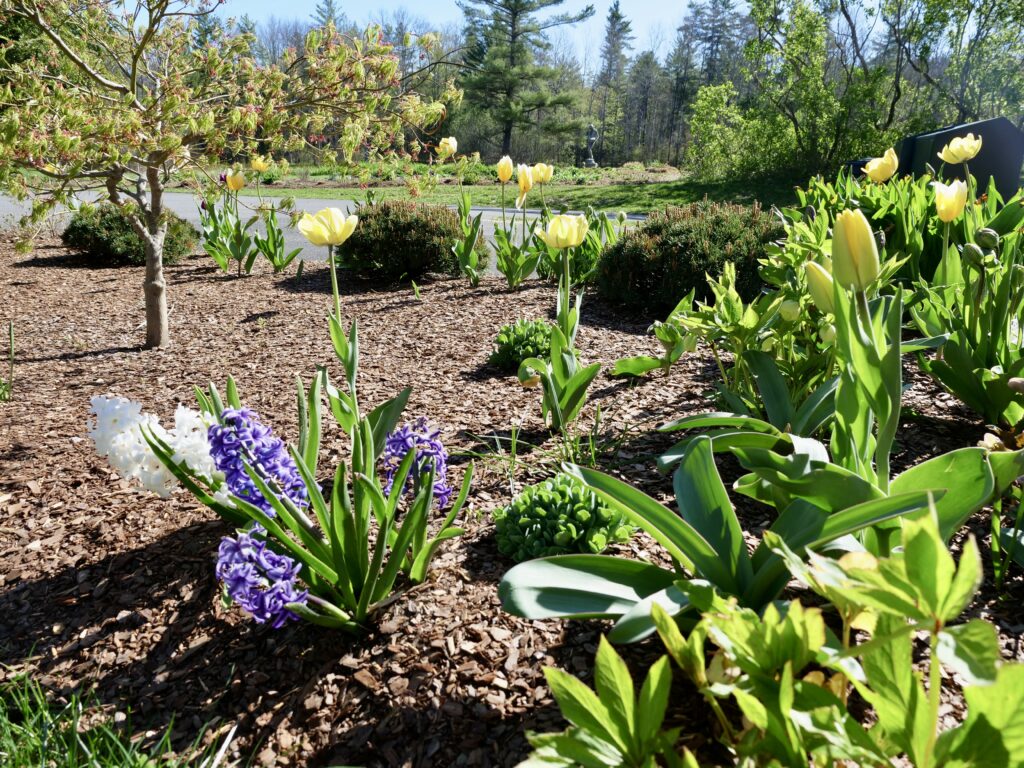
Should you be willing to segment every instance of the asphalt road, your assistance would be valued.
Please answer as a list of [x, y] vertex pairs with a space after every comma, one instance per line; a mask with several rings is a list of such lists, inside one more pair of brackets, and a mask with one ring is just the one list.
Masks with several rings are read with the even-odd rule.
[[[168, 208], [200, 229], [198, 204], [196, 198], [191, 194], [167, 192], [164, 199]], [[29, 211], [31, 205], [17, 201], [6, 195], [0, 194], [0, 230], [16, 226], [18, 219]], [[295, 208], [313, 213], [327, 206], [339, 207], [347, 213], [355, 210], [355, 200], [329, 200], [317, 198], [295, 198]], [[474, 214], [481, 212], [483, 236], [488, 241], [493, 240], [495, 224], [501, 221], [501, 208], [473, 208]], [[285, 227], [286, 247], [289, 251], [297, 247], [308, 248], [312, 247], [296, 229]], [[53, 227], [57, 232], [61, 231], [68, 212], [64, 211], [54, 215]], [[256, 207], [258, 201], [256, 197], [241, 196], [240, 203], [244, 206]], [[540, 214], [540, 210], [529, 210], [527, 220]], [[517, 217], [514, 231], [518, 232], [521, 218]], [[497, 274], [492, 263], [488, 271], [492, 274]], [[644, 217], [630, 216], [635, 221]], [[253, 228], [261, 227], [258, 222]], [[281, 219], [282, 225], [287, 220]]]

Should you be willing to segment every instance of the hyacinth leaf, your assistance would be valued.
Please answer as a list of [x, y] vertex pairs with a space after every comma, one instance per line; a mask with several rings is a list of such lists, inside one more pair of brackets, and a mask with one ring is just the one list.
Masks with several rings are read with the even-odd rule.
[[209, 386], [209, 394], [211, 403], [212, 403], [214, 412], [219, 418], [224, 409], [224, 404], [216, 385], [211, 382]]
[[674, 617], [692, 609], [689, 599], [675, 583], [667, 587], [651, 594], [638, 601], [617, 620], [608, 637], [614, 643], [629, 644], [645, 639], [657, 630], [652, 613], [655, 608], [661, 609]]
[[321, 530], [326, 532], [331, 530], [330, 521], [330, 512], [329, 508], [312, 471], [298, 452], [292, 445], [288, 449], [307, 491], [309, 501]]
[[464, 533], [464, 529], [451, 526], [465, 503], [470, 488], [474, 467], [472, 461], [465, 472], [460, 492], [443, 522], [439, 531], [431, 540], [416, 553], [415, 558], [409, 572], [409, 578], [414, 583], [421, 583], [425, 580], [429, 565], [443, 541], [460, 536]]
[[205, 392], [197, 386], [193, 386], [194, 395], [199, 405], [201, 412], [218, 416], [214, 409], [212, 402], [207, 396]]
[[233, 377], [229, 375], [227, 380], [226, 393], [226, 399], [229, 406], [234, 409], [239, 410], [243, 407], [242, 406], [236, 383]]
[[372, 430], [374, 449], [374, 460], [378, 459], [385, 447], [387, 435], [394, 431], [396, 425], [407, 404], [411, 391], [411, 387], [407, 387], [395, 397], [376, 407], [366, 418]]
[[563, 555], [527, 561], [515, 566], [506, 573], [499, 586], [499, 597], [505, 610], [516, 615], [532, 619], [557, 618], [618, 618], [645, 597], [672, 584], [678, 575], [652, 564], [605, 555]]
[[[368, 615], [372, 597], [381, 576], [381, 571], [388, 548], [388, 541], [392, 534], [393, 519], [385, 519], [378, 528], [376, 540], [371, 557], [359, 590], [359, 599], [356, 609], [357, 617], [362, 618]], [[372, 486], [373, 482], [362, 476], [356, 476], [355, 484], [361, 488], [364, 493], [368, 490], [366, 486]], [[387, 586], [388, 591], [391, 586]]]
[[426, 526], [427, 522], [426, 513], [432, 498], [432, 484], [421, 487], [418, 497], [406, 514], [392, 548], [387, 562], [376, 581], [373, 591], [370, 605], [375, 606], [391, 593], [397, 576], [406, 560], [406, 554], [417, 530]]
[[351, 606], [356, 606], [358, 598], [355, 594], [356, 587], [363, 583], [363, 574], [360, 570], [356, 551], [361, 545], [357, 537], [354, 511], [350, 496], [347, 465], [342, 461], [338, 465], [332, 490], [331, 511], [332, 533], [331, 537], [332, 555], [339, 574], [339, 584]]
[[168, 444], [144, 426], [140, 432], [159, 461], [173, 474], [175, 478], [203, 504], [218, 514], [232, 526], [240, 527], [246, 524], [249, 519], [244, 513], [215, 499], [207, 490], [205, 479], [199, 477], [189, 468], [185, 462], [177, 463], [173, 460], [174, 452]]
[[715, 427], [724, 427], [765, 433], [781, 437], [783, 433], [773, 425], [763, 420], [753, 417], [726, 412], [710, 412], [682, 418], [664, 425], [658, 428], [658, 432], [668, 432], [693, 429]]
[[321, 539], [304, 513], [295, 506], [288, 497], [281, 498], [273, 491], [263, 477], [246, 461], [244, 467], [247, 473], [264, 499], [268, 502], [284, 525], [321, 561], [326, 562], [331, 559], [329, 550], [325, 542]]
[[307, 622], [330, 629], [338, 629], [354, 635], [360, 635], [365, 633], [365, 627], [349, 619], [343, 619], [339, 617], [318, 612], [311, 609], [306, 604], [296, 603], [288, 603], [286, 608]]

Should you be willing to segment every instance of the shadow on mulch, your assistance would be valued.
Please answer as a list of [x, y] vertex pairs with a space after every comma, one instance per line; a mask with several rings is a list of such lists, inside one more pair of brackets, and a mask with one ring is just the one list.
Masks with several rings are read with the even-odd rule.
[[59, 246], [36, 246], [33, 251], [34, 255], [41, 251], [56, 251], [56, 254], [36, 255], [20, 259], [11, 265], [15, 268], [49, 268], [102, 270], [119, 269], [118, 265], [113, 265], [98, 263], [95, 257], [87, 253], [75, 251], [71, 251]]
[[31, 357], [16, 357], [15, 363], [32, 363], [56, 361], [68, 361], [97, 358], [124, 353], [136, 353], [145, 351], [145, 347], [140, 345], [122, 346], [72, 352], [64, 352], [54, 355]]

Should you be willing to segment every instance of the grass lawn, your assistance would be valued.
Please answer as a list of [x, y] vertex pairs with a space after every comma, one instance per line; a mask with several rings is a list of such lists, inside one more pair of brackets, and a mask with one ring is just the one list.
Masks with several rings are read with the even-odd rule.
[[[740, 182], [732, 181], [704, 183], [685, 180], [666, 182], [579, 185], [551, 184], [544, 194], [550, 207], [581, 210], [590, 205], [600, 209], [642, 214], [671, 205], [680, 205], [707, 198], [717, 201], [748, 203], [758, 200], [767, 205], [787, 205], [796, 202], [792, 184], [779, 181]], [[332, 199], [362, 199], [368, 190], [353, 186], [336, 186], [327, 181], [323, 186], [290, 187], [265, 184], [261, 190], [264, 195]], [[455, 205], [459, 191], [453, 184], [440, 184], [414, 195], [406, 186], [373, 187], [372, 191], [378, 199], [414, 199], [424, 202]], [[475, 206], [499, 206], [501, 202], [501, 187], [495, 184], [467, 186]], [[539, 207], [541, 197], [536, 187], [527, 199], [529, 207]], [[505, 192], [508, 206], [513, 206], [516, 190], [514, 182]]]

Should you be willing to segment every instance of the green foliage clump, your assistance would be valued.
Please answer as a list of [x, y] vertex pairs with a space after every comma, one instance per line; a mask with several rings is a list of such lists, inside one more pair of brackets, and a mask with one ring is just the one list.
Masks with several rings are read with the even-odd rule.
[[[62, 235], [62, 241], [68, 247], [87, 253], [99, 263], [111, 265], [145, 265], [145, 254], [143, 241], [132, 226], [128, 215], [116, 206], [104, 204], [96, 206], [83, 206], [77, 210]], [[194, 251], [200, 235], [191, 224], [172, 213], [168, 213], [169, 223], [164, 243], [163, 260], [165, 264], [172, 264]]]
[[722, 273], [724, 264], [732, 262], [736, 265], [737, 289], [741, 297], [749, 301], [760, 292], [761, 282], [758, 272], [758, 259], [765, 255], [765, 246], [785, 234], [782, 225], [756, 203], [752, 206], [716, 203], [707, 200], [682, 207], [672, 207], [652, 215], [644, 224], [628, 232], [603, 253], [597, 271], [597, 286], [601, 297], [633, 307], [647, 309], [659, 317], [670, 312], [684, 295], [695, 289], [697, 299], [711, 298], [706, 276], [718, 277]]
[[528, 487], [506, 507], [494, 513], [499, 551], [519, 562], [530, 559], [574, 552], [599, 554], [612, 542], [626, 542], [632, 535], [633, 529], [622, 515], [607, 505], [591, 490], [567, 475], [560, 474], [537, 485]]
[[495, 346], [488, 361], [502, 370], [516, 371], [522, 361], [532, 357], [546, 358], [550, 352], [551, 325], [542, 320], [531, 320], [519, 319], [515, 323], [502, 326], [494, 341]]
[[429, 271], [452, 275], [459, 275], [459, 263], [451, 249], [452, 242], [462, 238], [462, 231], [457, 213], [444, 206], [423, 204], [394, 200], [386, 200], [361, 206], [358, 211], [360, 222], [354, 233], [341, 248], [341, 262], [363, 276], [380, 280], [416, 279]]

